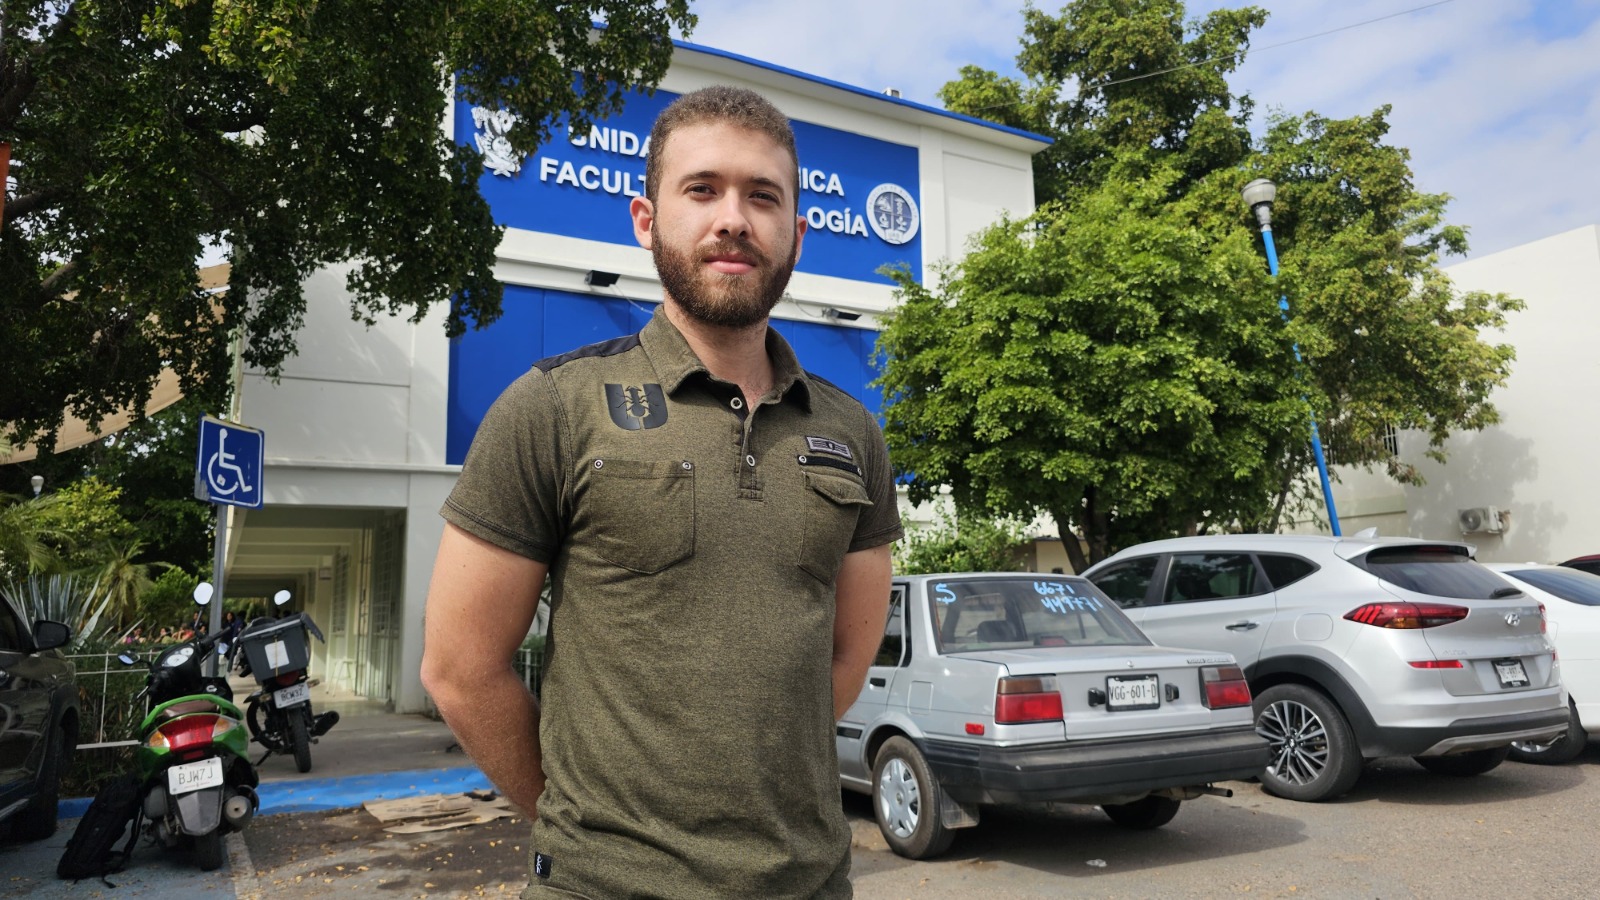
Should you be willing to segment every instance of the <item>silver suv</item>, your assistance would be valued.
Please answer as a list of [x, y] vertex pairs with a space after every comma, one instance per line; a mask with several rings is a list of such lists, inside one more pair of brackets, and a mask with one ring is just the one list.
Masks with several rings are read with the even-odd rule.
[[1227, 651], [1242, 664], [1253, 694], [1257, 731], [1273, 744], [1273, 759], [1261, 777], [1269, 792], [1293, 800], [1318, 801], [1338, 797], [1356, 784], [1365, 759], [1410, 755], [1429, 771], [1463, 777], [1486, 773], [1507, 758], [1511, 743], [1553, 739], [1567, 728], [1567, 701], [1541, 604], [1476, 562], [1465, 544], [1396, 538], [1342, 538], [1289, 535], [1222, 535], [1161, 540], [1128, 548], [1089, 568], [1083, 575], [1118, 602], [1139, 627], [1158, 643]]

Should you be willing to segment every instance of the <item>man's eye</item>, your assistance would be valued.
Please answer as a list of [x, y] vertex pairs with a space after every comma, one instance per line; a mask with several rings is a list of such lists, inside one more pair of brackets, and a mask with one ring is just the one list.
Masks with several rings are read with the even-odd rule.
[[752, 197], [754, 199], [772, 203], [776, 203], [780, 202], [778, 196], [769, 192], [760, 191], [753, 194]]
[[701, 184], [696, 184], [688, 187], [687, 192], [708, 195], [713, 193], [713, 189], [709, 185]]

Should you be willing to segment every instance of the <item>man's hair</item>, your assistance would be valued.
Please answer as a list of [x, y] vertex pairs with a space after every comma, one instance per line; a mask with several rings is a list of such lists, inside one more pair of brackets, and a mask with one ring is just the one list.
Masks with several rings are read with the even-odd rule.
[[797, 153], [794, 136], [788, 118], [760, 94], [748, 89], [724, 85], [715, 85], [682, 95], [665, 109], [656, 120], [649, 138], [646, 168], [646, 197], [653, 202], [657, 201], [660, 184], [662, 153], [671, 134], [680, 127], [712, 123], [725, 123], [765, 134], [787, 151], [795, 166], [795, 201], [798, 206], [799, 177]]

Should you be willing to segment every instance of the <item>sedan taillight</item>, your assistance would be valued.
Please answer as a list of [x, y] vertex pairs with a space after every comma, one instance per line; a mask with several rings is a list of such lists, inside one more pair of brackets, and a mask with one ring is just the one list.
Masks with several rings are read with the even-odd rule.
[[1006, 677], [999, 680], [996, 687], [995, 720], [997, 724], [1022, 724], [1040, 722], [1060, 721], [1064, 719], [1062, 701], [1054, 676], [1030, 676], [1026, 677]]
[[1455, 605], [1399, 602], [1371, 603], [1359, 607], [1345, 614], [1344, 619], [1377, 627], [1393, 629], [1417, 629], [1435, 627], [1459, 621], [1467, 617], [1469, 609]]
[[1248, 684], [1239, 666], [1204, 666], [1201, 671], [1205, 707], [1212, 709], [1233, 708], [1252, 705], [1252, 697]]

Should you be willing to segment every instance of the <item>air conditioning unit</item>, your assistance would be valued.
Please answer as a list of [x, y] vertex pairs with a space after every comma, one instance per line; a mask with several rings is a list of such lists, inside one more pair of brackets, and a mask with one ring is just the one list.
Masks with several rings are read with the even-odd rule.
[[1462, 509], [1458, 511], [1458, 524], [1463, 534], [1481, 533], [1498, 534], [1505, 530], [1501, 512], [1493, 506]]

